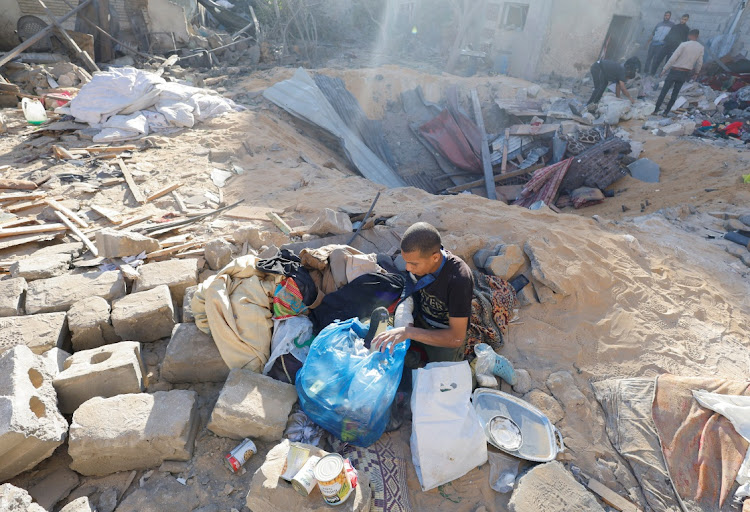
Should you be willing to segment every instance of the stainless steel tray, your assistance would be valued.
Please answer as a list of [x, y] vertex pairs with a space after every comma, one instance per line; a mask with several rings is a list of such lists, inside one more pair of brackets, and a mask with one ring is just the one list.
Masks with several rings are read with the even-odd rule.
[[477, 388], [472, 395], [472, 403], [486, 432], [488, 422], [494, 417], [499, 415], [507, 417], [517, 424], [521, 431], [523, 442], [517, 450], [509, 451], [498, 445], [488, 437], [488, 442], [499, 449], [516, 457], [537, 462], [547, 462], [555, 459], [565, 448], [561, 433], [542, 412], [529, 403], [510, 394], [495, 390], [483, 388]]

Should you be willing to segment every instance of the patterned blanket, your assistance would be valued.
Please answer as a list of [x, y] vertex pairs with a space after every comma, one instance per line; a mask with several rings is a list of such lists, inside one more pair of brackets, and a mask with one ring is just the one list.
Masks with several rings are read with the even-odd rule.
[[495, 351], [503, 345], [503, 338], [517, 303], [516, 293], [510, 283], [498, 277], [487, 275], [474, 270], [474, 293], [472, 301], [472, 310], [469, 327], [467, 333], [466, 355], [468, 359], [473, 359], [475, 344], [484, 343], [490, 345]]

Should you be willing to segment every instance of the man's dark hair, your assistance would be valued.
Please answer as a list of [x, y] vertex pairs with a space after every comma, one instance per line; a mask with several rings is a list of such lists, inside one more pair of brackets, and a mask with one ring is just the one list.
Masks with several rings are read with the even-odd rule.
[[688, 18], [689, 20], [690, 16], [689, 14], [684, 14], [683, 13], [682, 18]]
[[401, 241], [401, 248], [402, 252], [412, 252], [419, 251], [422, 256], [429, 256], [439, 251], [441, 247], [441, 238], [439, 233], [435, 227], [428, 223], [424, 222], [418, 222], [409, 227], [404, 234]]
[[672, 12], [671, 11], [667, 11], [664, 13], [665, 15], [668, 14], [671, 16]]
[[690, 36], [694, 36], [697, 38], [699, 37], [700, 31], [697, 29], [691, 29], [688, 34]]

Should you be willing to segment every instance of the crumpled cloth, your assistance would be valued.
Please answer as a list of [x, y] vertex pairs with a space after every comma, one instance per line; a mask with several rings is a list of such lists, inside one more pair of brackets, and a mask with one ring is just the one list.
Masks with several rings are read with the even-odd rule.
[[365, 254], [349, 246], [331, 244], [319, 248], [303, 249], [299, 256], [303, 265], [310, 270], [310, 274], [315, 282], [319, 290], [326, 294], [332, 293], [362, 275], [372, 273], [388, 273], [377, 262], [377, 254]]
[[480, 343], [485, 343], [495, 350], [499, 349], [503, 343], [503, 337], [513, 314], [513, 310], [518, 304], [515, 290], [510, 283], [498, 277], [487, 275], [474, 270], [474, 291], [473, 295], [470, 322], [467, 332], [467, 339], [465, 355], [471, 357], [474, 353], [474, 346]]
[[272, 318], [272, 305], [275, 288], [283, 276], [263, 273], [256, 268], [257, 257], [248, 255], [236, 259], [224, 268], [216, 275], [209, 278], [198, 287], [191, 303], [196, 325], [203, 332], [212, 336], [223, 359], [229, 368], [244, 368], [260, 373], [270, 356], [273, 323]]

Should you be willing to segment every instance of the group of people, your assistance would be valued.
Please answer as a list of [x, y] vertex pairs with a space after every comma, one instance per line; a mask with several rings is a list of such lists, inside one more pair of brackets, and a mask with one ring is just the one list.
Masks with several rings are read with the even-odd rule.
[[[699, 30], [688, 27], [689, 15], [685, 14], [680, 18], [680, 23], [676, 24], [671, 21], [672, 12], [666, 11], [661, 22], [656, 25], [648, 42], [648, 52], [643, 71], [647, 75], [655, 75], [661, 62], [667, 59], [659, 76], [665, 78], [664, 85], [657, 99], [655, 113], [658, 113], [671, 89], [671, 95], [661, 115], [665, 116], [669, 114], [685, 82], [697, 77], [703, 64], [704, 48], [698, 41]], [[594, 85], [594, 90], [588, 102], [589, 105], [598, 103], [609, 84], [615, 83], [617, 98], [623, 93], [632, 103], [636, 102], [627, 91], [626, 80], [634, 78], [639, 70], [636, 60], [631, 58], [623, 64], [611, 60], [601, 59], [593, 64], [590, 69]]]

